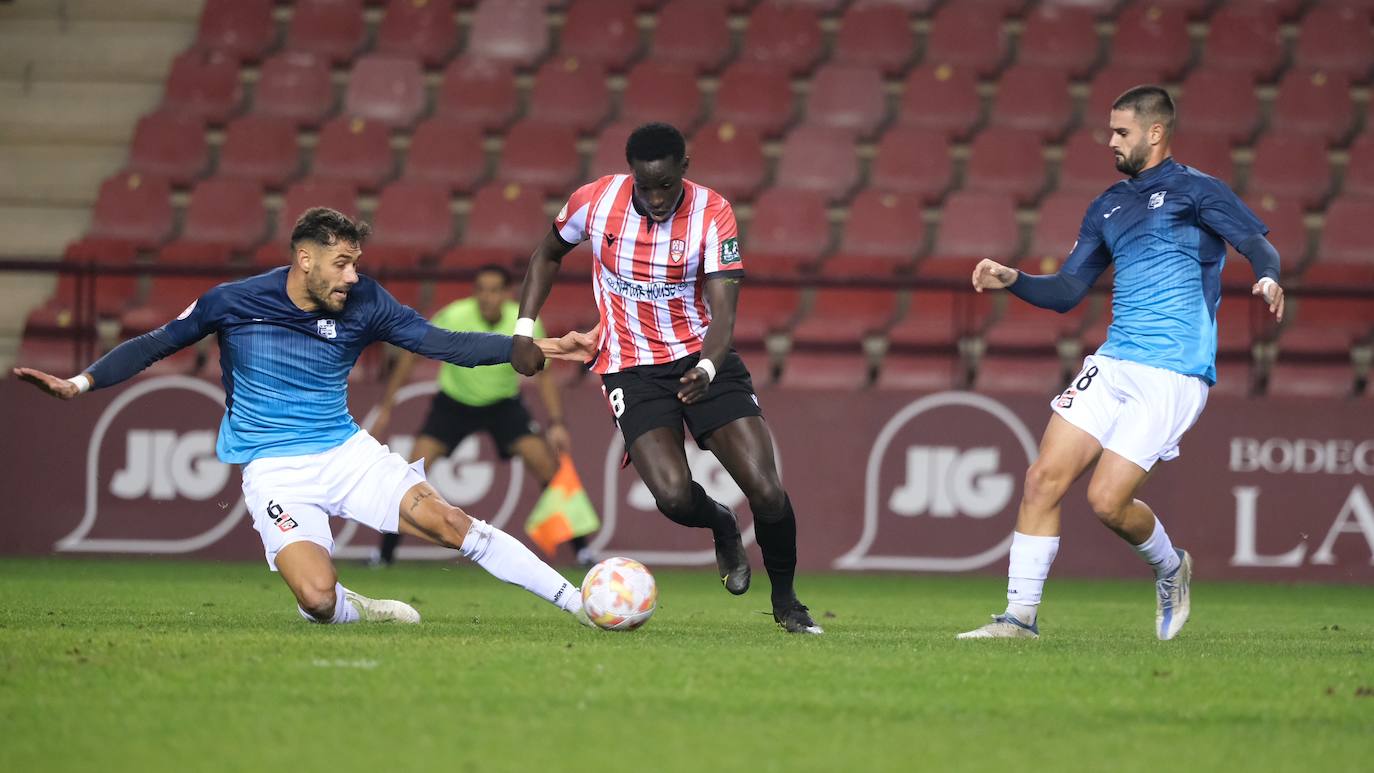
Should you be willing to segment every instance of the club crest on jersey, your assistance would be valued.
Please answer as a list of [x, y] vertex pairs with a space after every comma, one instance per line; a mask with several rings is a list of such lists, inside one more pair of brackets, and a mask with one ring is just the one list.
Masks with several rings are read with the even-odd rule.
[[685, 255], [686, 245], [685, 240], [679, 239], [673, 239], [670, 243], [670, 256], [672, 261], [676, 263], [681, 261]]
[[726, 265], [741, 262], [741, 256], [737, 238], [731, 238], [724, 240], [721, 244], [719, 261], [721, 265]]
[[336, 339], [336, 333], [335, 320], [331, 319], [319, 319], [317, 322], [317, 331], [320, 336], [329, 339]]
[[1160, 191], [1151, 195], [1147, 208], [1152, 210], [1160, 207], [1163, 205], [1167, 191]]

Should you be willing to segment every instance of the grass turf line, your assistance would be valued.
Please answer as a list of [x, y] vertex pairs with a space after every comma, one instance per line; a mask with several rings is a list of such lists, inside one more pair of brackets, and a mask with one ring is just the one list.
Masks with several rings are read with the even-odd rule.
[[260, 564], [9, 559], [0, 561], [0, 764], [6, 770], [563, 771], [664, 770], [994, 770], [1017, 766], [1048, 770], [1354, 770], [1365, 766], [1374, 750], [1374, 630], [1367, 588], [1197, 583], [1193, 619], [1178, 640], [1163, 644], [1153, 638], [1153, 589], [1151, 583], [1050, 580], [1040, 641], [953, 641], [1000, 609], [1004, 585], [998, 578], [825, 575], [801, 577], [798, 589], [828, 633], [820, 639], [784, 635], [767, 615], [766, 577], [743, 599], [731, 598], [708, 572], [659, 571], [660, 609], [644, 629], [629, 634], [587, 631], [539, 601], [468, 566], [415, 564], [381, 572], [345, 565], [341, 581], [363, 594], [412, 601], [426, 618], [423, 626], [315, 626], [298, 619], [285, 586]]

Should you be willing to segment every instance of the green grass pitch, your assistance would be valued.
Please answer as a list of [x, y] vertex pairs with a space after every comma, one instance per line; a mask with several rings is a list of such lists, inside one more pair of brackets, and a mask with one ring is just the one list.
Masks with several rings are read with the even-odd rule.
[[788, 637], [765, 616], [767, 585], [761, 571], [749, 596], [730, 598], [709, 573], [660, 571], [660, 610], [644, 629], [626, 634], [589, 631], [528, 595], [467, 566], [415, 564], [381, 572], [345, 565], [341, 580], [363, 594], [411, 600], [427, 618], [422, 626], [315, 626], [299, 620], [284, 585], [260, 564], [0, 560], [0, 771], [506, 771], [1229, 770], [1369, 770], [1374, 749], [1374, 609], [1368, 587], [1213, 585], [1200, 566], [1191, 622], [1174, 643], [1154, 640], [1151, 583], [1050, 580], [1040, 641], [956, 642], [952, 637], [1000, 608], [1004, 583], [996, 578], [805, 575], [798, 586], [828, 633], [824, 638]]

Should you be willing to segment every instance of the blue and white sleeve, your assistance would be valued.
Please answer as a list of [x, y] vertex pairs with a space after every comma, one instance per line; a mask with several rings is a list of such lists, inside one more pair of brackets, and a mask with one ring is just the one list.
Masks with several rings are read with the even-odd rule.
[[104, 388], [123, 382], [160, 360], [194, 343], [217, 329], [218, 325], [217, 307], [219, 297], [217, 288], [202, 295], [175, 319], [157, 329], [123, 342], [86, 369], [93, 381], [92, 388]]
[[1034, 275], [1020, 272], [1017, 279], [1008, 288], [1014, 295], [1036, 306], [1064, 313], [1074, 308], [1111, 262], [1111, 254], [1101, 235], [1096, 219], [1095, 203], [1085, 215], [1078, 237], [1068, 257], [1057, 273], [1048, 275]]
[[377, 306], [374, 313], [373, 323], [376, 337], [424, 357], [466, 367], [510, 363], [512, 339], [508, 336], [489, 333], [457, 332], [442, 329], [433, 325], [413, 309], [400, 303], [381, 286], [377, 285]]
[[1196, 203], [1199, 223], [1224, 239], [1250, 261], [1257, 279], [1267, 277], [1278, 282], [1280, 267], [1280, 255], [1266, 237], [1269, 230], [1267, 226], [1230, 188], [1220, 181], [1209, 178], [1203, 182], [1199, 189]]

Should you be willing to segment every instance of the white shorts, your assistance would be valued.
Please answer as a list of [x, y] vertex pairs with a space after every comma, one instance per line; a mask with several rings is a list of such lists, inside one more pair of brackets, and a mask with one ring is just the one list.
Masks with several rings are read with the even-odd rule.
[[328, 520], [331, 516], [351, 519], [381, 532], [397, 532], [400, 503], [407, 489], [425, 480], [422, 460], [411, 465], [362, 429], [342, 444], [323, 453], [255, 459], [242, 469], [242, 487], [247, 508], [262, 539], [267, 563], [276, 572], [275, 557], [283, 547], [297, 541], [314, 542], [332, 553], [334, 541]]
[[1083, 368], [1066, 389], [1051, 401], [1052, 410], [1070, 423], [1094, 436], [1103, 447], [1149, 471], [1158, 459], [1167, 461], [1178, 457], [1180, 437], [1197, 421], [1206, 404], [1209, 386], [1200, 378], [1142, 364], [1099, 355], [1085, 357]]

